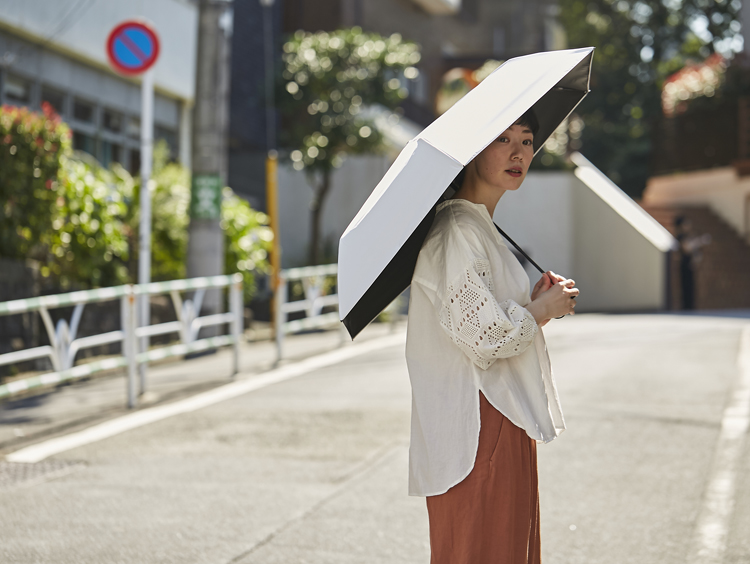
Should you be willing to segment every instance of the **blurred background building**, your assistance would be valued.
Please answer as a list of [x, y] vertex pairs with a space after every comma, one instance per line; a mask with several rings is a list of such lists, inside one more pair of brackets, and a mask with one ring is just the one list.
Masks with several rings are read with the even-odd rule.
[[63, 2], [1, 0], [0, 5], [0, 103], [40, 109], [42, 102], [50, 103], [73, 130], [73, 148], [91, 154], [105, 166], [112, 162], [120, 162], [132, 173], [137, 173], [140, 165], [140, 81], [119, 76], [110, 68], [105, 51], [107, 36], [117, 23], [133, 17], [142, 17], [152, 22], [159, 33], [162, 47], [159, 63], [155, 68], [154, 137], [168, 142], [173, 158], [189, 166], [191, 109], [195, 84], [195, 56], [197, 32], [197, 5], [187, 0], [160, 0], [117, 2], [82, 0]]
[[[274, 22], [274, 43], [279, 47], [281, 38], [298, 30], [314, 32], [357, 26], [368, 32], [376, 32], [386, 36], [396, 33], [421, 45], [422, 60], [419, 65], [420, 76], [409, 83], [409, 96], [403, 103], [404, 116], [420, 127], [428, 125], [435, 118], [435, 99], [445, 73], [456, 67], [480, 68], [488, 59], [503, 59], [522, 54], [565, 47], [564, 33], [556, 19], [557, 3], [553, 0], [495, 2], [487, 0], [279, 0], [273, 4]], [[258, 1], [235, 2], [233, 48], [230, 141], [230, 185], [262, 207], [265, 197], [264, 189], [265, 130], [263, 34], [262, 7]]]
[[[456, 68], [477, 69], [490, 60], [502, 60], [522, 54], [565, 47], [564, 33], [556, 19], [557, 1], [543, 0], [498, 2], [489, 0], [278, 0], [273, 4], [274, 42], [280, 47], [281, 38], [299, 30], [312, 32], [359, 26], [366, 32], [375, 32], [385, 36], [395, 33], [422, 46], [418, 78], [408, 81], [409, 95], [400, 108], [398, 128], [390, 132], [392, 155], [351, 156], [334, 176], [332, 190], [324, 211], [325, 257], [335, 261], [337, 241], [346, 226], [387, 169], [393, 157], [408, 140], [436, 117], [436, 99], [446, 74]], [[265, 209], [266, 118], [264, 96], [263, 9], [258, 1], [235, 2], [232, 71], [231, 112], [229, 139], [229, 184], [258, 208]], [[303, 264], [307, 254], [309, 216], [308, 210], [312, 197], [305, 175], [284, 167], [280, 170], [281, 234], [284, 267]]]

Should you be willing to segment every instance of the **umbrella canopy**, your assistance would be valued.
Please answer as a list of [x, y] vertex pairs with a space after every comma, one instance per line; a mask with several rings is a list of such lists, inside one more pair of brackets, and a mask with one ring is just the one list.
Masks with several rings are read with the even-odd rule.
[[470, 92], [407, 144], [342, 235], [339, 246], [338, 292], [340, 318], [353, 338], [410, 284], [419, 251], [434, 217], [436, 205], [451, 182], [470, 161], [529, 109], [533, 107], [541, 127], [534, 137], [534, 154], [588, 93], [593, 47], [532, 54], [508, 60]]

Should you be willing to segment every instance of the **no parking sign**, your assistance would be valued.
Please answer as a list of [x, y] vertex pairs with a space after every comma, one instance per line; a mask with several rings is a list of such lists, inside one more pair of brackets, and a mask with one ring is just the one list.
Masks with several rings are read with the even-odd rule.
[[151, 27], [142, 22], [132, 20], [123, 22], [115, 27], [110, 34], [107, 41], [107, 54], [110, 62], [115, 69], [124, 74], [132, 75], [142, 73], [149, 69], [157, 60], [160, 47], [158, 37]]

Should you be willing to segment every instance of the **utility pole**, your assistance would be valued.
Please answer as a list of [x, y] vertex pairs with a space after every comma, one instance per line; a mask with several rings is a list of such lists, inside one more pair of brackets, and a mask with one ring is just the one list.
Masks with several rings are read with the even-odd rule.
[[[199, 12], [195, 102], [193, 110], [191, 199], [187, 265], [188, 277], [219, 275], [224, 273], [224, 237], [220, 224], [222, 189], [227, 180], [227, 134], [229, 107], [230, 67], [232, 22], [233, 7], [231, 0], [199, 0]], [[206, 315], [220, 312], [222, 307], [221, 291], [211, 290], [205, 294], [202, 310]]]

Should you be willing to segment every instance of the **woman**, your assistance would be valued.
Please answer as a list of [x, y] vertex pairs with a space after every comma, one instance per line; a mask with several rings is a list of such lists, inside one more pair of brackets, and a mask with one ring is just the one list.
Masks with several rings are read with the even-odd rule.
[[565, 427], [544, 341], [540, 327], [556, 317], [574, 313], [577, 290], [573, 282], [548, 271], [540, 278], [529, 297], [529, 277], [496, 231], [491, 218], [503, 193], [520, 188], [533, 156], [533, 137], [539, 127], [535, 115], [530, 110], [469, 163], [454, 197], [440, 204], [419, 256], [412, 281], [406, 353], [412, 388], [412, 426], [410, 452], [410, 495], [427, 496], [432, 564], [515, 564], [540, 562], [536, 441], [551, 442]]

